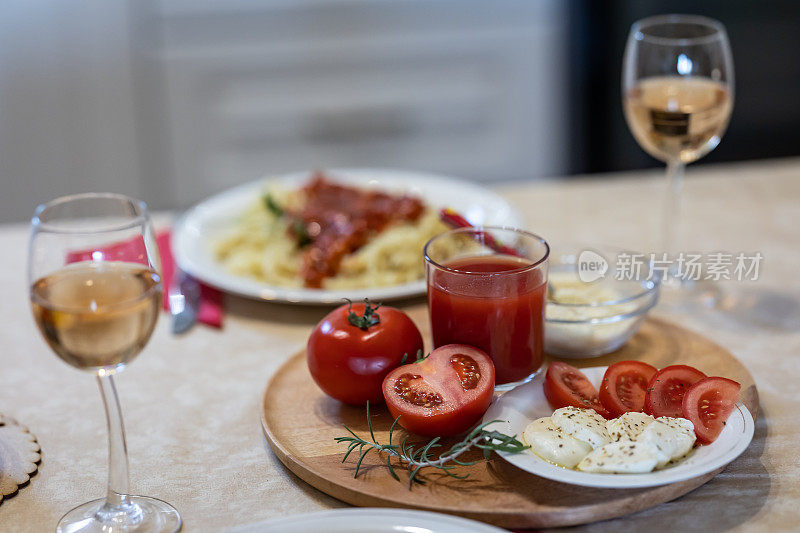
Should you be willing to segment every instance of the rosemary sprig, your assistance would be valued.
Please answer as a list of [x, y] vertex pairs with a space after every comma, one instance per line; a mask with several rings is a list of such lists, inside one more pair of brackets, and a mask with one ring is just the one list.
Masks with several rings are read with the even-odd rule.
[[393, 444], [393, 433], [401, 416], [396, 417], [390, 428], [388, 445], [377, 443], [371, 421], [369, 402], [367, 402], [367, 420], [371, 440], [363, 439], [345, 425], [344, 427], [351, 435], [334, 438], [337, 443], [347, 443], [348, 449], [342, 460], [343, 464], [354, 451], [359, 450], [354, 477], [358, 476], [363, 461], [369, 452], [375, 450], [378, 454], [387, 453], [386, 464], [390, 475], [397, 481], [401, 481], [391, 461], [392, 457], [396, 457], [400, 462], [405, 464], [409, 473], [408, 488], [412, 489], [414, 483], [424, 484], [425, 482], [418, 478], [418, 473], [424, 468], [432, 468], [440, 470], [449, 476], [458, 479], [465, 479], [469, 474], [460, 475], [453, 472], [456, 467], [475, 465], [479, 461], [460, 461], [459, 456], [473, 448], [483, 449], [484, 458], [488, 460], [492, 451], [502, 451], [510, 453], [519, 453], [528, 448], [514, 436], [510, 436], [494, 430], [487, 430], [486, 426], [500, 420], [494, 420], [477, 426], [469, 434], [436, 457], [431, 455], [431, 450], [442, 447], [439, 436], [417, 449], [411, 444], [407, 444], [408, 436], [399, 444]]
[[[418, 349], [416, 355], [415, 363], [418, 363], [422, 361], [427, 358], [430, 354], [425, 355], [422, 349]], [[401, 359], [400, 364], [404, 364], [407, 362], [409, 354], [408, 353], [404, 353]]]

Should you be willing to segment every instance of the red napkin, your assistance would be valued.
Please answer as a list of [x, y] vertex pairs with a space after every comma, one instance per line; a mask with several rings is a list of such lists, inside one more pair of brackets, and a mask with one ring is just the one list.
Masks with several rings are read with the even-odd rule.
[[[140, 236], [131, 240], [117, 243], [98, 249], [71, 252], [67, 258], [67, 263], [90, 260], [98, 254], [102, 254], [103, 258], [110, 260], [142, 260], [145, 256], [143, 240]], [[223, 293], [218, 290], [200, 283], [200, 298], [197, 321], [216, 328], [221, 328], [223, 320]], [[157, 234], [157, 242], [160, 253], [162, 268], [163, 294], [163, 306], [165, 310], [169, 310], [169, 290], [172, 285], [175, 266], [170, 243], [171, 234], [169, 230], [165, 230]]]
[[[223, 321], [223, 292], [200, 283], [200, 298], [197, 321], [216, 328], [221, 328]], [[168, 294], [173, 282], [173, 277], [175, 266], [171, 248], [171, 233], [168, 229], [157, 234], [157, 241], [160, 253], [162, 266], [162, 274], [164, 286], [164, 300], [163, 305], [165, 310], [169, 310]]]

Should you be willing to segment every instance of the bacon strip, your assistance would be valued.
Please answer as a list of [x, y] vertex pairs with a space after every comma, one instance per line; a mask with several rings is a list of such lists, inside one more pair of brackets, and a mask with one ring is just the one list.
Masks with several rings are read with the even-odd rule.
[[344, 257], [365, 245], [372, 236], [384, 230], [392, 223], [417, 221], [426, 207], [419, 198], [406, 195], [394, 195], [379, 191], [364, 189], [338, 184], [331, 181], [319, 170], [302, 190], [306, 200], [302, 211], [285, 213], [292, 221], [289, 232], [296, 238], [306, 238], [311, 241], [303, 255], [302, 274], [306, 288], [321, 288], [324, 278], [336, 276]]

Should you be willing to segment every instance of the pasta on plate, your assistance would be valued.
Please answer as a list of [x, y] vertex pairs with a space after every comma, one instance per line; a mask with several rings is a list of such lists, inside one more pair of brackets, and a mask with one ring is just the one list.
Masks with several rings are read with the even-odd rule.
[[[305, 287], [336, 290], [394, 286], [424, 279], [423, 246], [431, 238], [449, 228], [439, 220], [438, 210], [414, 198], [340, 185], [329, 182], [320, 184], [316, 181], [325, 178], [317, 175], [308, 185], [293, 190], [271, 187], [266, 190], [263, 198], [254, 198], [252, 204], [241, 215], [233, 217], [229, 226], [223, 229], [212, 241], [212, 254], [232, 274], [252, 278], [274, 286], [298, 288]], [[359, 202], [363, 195], [386, 202], [413, 201], [422, 205], [418, 212], [413, 212], [404, 220], [389, 219], [376, 222], [377, 228], [362, 229], [357, 216], [366, 203]], [[342, 195], [346, 201], [331, 212], [308, 212], [318, 197], [313, 196], [315, 186], [323, 187], [321, 195], [328, 194], [327, 186]], [[347, 252], [330, 260], [329, 248], [348, 246]], [[361, 229], [361, 234], [354, 239], [342, 228], [351, 229], [349, 224]], [[319, 254], [330, 263], [318, 266]], [[321, 277], [320, 284], [315, 287], [314, 280]], [[324, 275], [314, 275], [322, 267]], [[376, 211], [367, 211], [372, 217]]]

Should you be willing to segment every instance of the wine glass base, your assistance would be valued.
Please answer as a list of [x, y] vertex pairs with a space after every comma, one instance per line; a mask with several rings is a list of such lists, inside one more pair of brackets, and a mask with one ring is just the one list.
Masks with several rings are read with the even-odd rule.
[[659, 310], [681, 313], [715, 308], [719, 303], [723, 294], [717, 282], [688, 280], [670, 276], [666, 276], [661, 287], [658, 306]]
[[782, 332], [795, 332], [800, 331], [800, 297], [796, 294], [789, 293], [772, 289], [763, 289], [755, 287], [740, 288], [727, 292], [717, 306], [720, 313], [727, 318], [733, 320], [738, 326], [751, 327], [756, 326]]
[[67, 512], [61, 519], [56, 528], [57, 533], [94, 533], [115, 533], [128, 532], [145, 533], [174, 533], [180, 530], [182, 525], [182, 520], [177, 510], [169, 504], [161, 500], [143, 496], [128, 496], [129, 505], [122, 509], [109, 509], [105, 507], [106, 499], [98, 499], [83, 504]]

